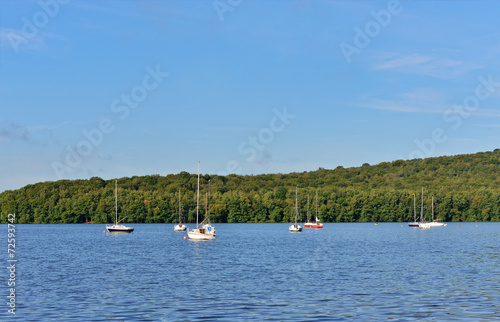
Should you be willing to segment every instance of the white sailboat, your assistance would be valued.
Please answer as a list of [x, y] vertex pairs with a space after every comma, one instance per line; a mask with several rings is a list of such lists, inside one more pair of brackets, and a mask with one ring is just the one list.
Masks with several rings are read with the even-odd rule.
[[420, 229], [429, 229], [430, 227], [429, 223], [425, 222], [424, 220], [423, 209], [424, 208], [423, 205], [424, 204], [423, 199], [424, 199], [423, 192], [423, 186], [422, 188], [422, 196], [421, 207], [421, 211], [420, 220], [418, 224]]
[[185, 231], [186, 229], [186, 225], [183, 225], [182, 222], [182, 217], [181, 212], [182, 214], [181, 201], [181, 191], [179, 188], [179, 224], [175, 225], [174, 227], [174, 231]]
[[129, 233], [133, 232], [134, 228], [125, 226], [126, 225], [117, 224], [121, 221], [127, 217], [122, 218], [119, 222], [117, 216], [117, 180], [115, 180], [115, 224], [113, 225], [106, 225], [106, 228], [109, 233]]
[[413, 222], [409, 222], [408, 225], [410, 227], [417, 228], [419, 227], [419, 223], [416, 220], [416, 196], [414, 193], [414, 220]]
[[430, 227], [442, 227], [447, 225], [447, 224], [440, 222], [439, 219], [434, 219], [434, 211], [433, 196], [432, 198], [432, 222], [429, 222]]
[[307, 221], [308, 222], [304, 223], [304, 228], [312, 228], [313, 224], [310, 220], [310, 210], [309, 203], [310, 197], [309, 199], [309, 194], [308, 192], [307, 205]]
[[[197, 221], [197, 225], [195, 229], [187, 230], [187, 234], [190, 239], [197, 240], [211, 240], [215, 239], [216, 235], [215, 228], [211, 225], [210, 220], [210, 208], [208, 207], [207, 214], [205, 218], [200, 224], [198, 223], [199, 219], [199, 203], [200, 169], [200, 163], [198, 163], [198, 174], [197, 197], [197, 205], [196, 209]], [[209, 191], [210, 194], [210, 188]]]
[[318, 191], [316, 191], [316, 211], [315, 216], [316, 222], [313, 228], [323, 228], [323, 225], [318, 217]]
[[289, 231], [292, 232], [300, 232], [302, 231], [302, 227], [301, 226], [297, 224], [298, 208], [298, 194], [297, 189], [299, 188], [296, 188], [296, 193], [295, 210], [295, 223], [289, 226]]

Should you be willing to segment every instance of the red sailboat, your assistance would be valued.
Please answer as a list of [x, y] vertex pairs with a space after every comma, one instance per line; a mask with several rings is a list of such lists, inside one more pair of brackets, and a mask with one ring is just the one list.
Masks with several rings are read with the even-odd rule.
[[316, 193], [316, 219], [315, 223], [312, 223], [309, 219], [309, 195], [308, 198], [308, 221], [304, 224], [304, 228], [323, 228], [323, 225], [318, 218], [318, 193]]

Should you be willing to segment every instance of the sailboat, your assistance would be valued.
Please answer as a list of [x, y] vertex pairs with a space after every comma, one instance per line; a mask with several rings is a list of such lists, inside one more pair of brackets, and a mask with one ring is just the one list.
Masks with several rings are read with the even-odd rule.
[[307, 221], [308, 222], [304, 223], [304, 228], [312, 228], [313, 224], [312, 222], [311, 224], [310, 218], [310, 214], [309, 199], [310, 201], [309, 197], [309, 193], [308, 192], [307, 205]]
[[318, 229], [319, 228], [323, 228], [323, 225], [318, 218], [318, 193], [316, 190], [316, 214], [315, 219], [316, 219], [315, 223], [311, 223], [309, 219], [309, 194], [308, 197], [308, 209], [307, 214], [308, 222], [304, 224], [304, 228], [314, 228]]
[[430, 227], [429, 223], [428, 223], [424, 221], [423, 208], [424, 208], [423, 205], [424, 201], [423, 203], [424, 196], [423, 198], [423, 186], [422, 188], [422, 194], [421, 209], [421, 213], [420, 220], [418, 224], [420, 229], [429, 229]]
[[417, 228], [419, 227], [419, 223], [416, 220], [416, 196], [414, 193], [414, 220], [413, 222], [409, 222], [408, 225], [410, 227]]
[[[187, 230], [187, 234], [190, 239], [197, 240], [211, 240], [215, 239], [216, 235], [215, 228], [211, 225], [210, 220], [210, 207], [208, 206], [207, 214], [204, 220], [199, 224], [199, 199], [200, 177], [200, 163], [198, 163], [198, 173], [197, 196], [197, 204], [196, 208], [197, 224], [195, 229]], [[210, 185], [209, 187], [209, 195], [210, 193]]]
[[302, 227], [301, 226], [297, 224], [298, 208], [298, 193], [297, 189], [299, 188], [296, 188], [296, 193], [295, 210], [295, 224], [290, 225], [289, 227], [289, 231], [292, 232], [300, 232], [302, 231]]
[[433, 196], [432, 198], [432, 222], [429, 222], [430, 227], [439, 227], [446, 226], [447, 224], [440, 222], [439, 219], [434, 220], [434, 211]]
[[181, 212], [182, 214], [181, 201], [181, 191], [179, 188], [179, 224], [174, 226], [174, 231], [185, 231], [187, 226], [182, 224], [182, 219]]
[[122, 218], [119, 222], [118, 220], [117, 213], [117, 180], [115, 180], [115, 224], [113, 225], [106, 225], [106, 228], [109, 233], [129, 233], [133, 232], [134, 228], [125, 226], [126, 225], [117, 224], [121, 221], [127, 217]]

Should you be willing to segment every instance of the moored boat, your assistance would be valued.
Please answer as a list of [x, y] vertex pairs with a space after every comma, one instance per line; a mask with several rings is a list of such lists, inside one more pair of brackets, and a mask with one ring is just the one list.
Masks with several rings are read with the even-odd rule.
[[319, 220], [318, 218], [315, 223], [308, 223], [304, 224], [304, 227], [307, 228], [317, 228], [315, 229], [323, 228], [323, 225]]
[[[129, 233], [133, 232], [134, 228], [125, 226], [125, 225], [119, 223], [117, 215], [117, 208], [118, 210], [117, 203], [117, 180], [115, 180], [115, 224], [111, 225], [106, 225], [106, 228], [109, 233]], [[120, 220], [121, 221], [127, 217], [125, 217]]]
[[442, 227], [448, 225], [446, 224], [442, 222], [441, 223], [439, 219], [434, 219], [434, 209], [433, 196], [432, 199], [432, 222], [429, 222], [430, 227]]
[[193, 240], [211, 240], [215, 239], [216, 235], [216, 232], [214, 227], [207, 223], [208, 224], [204, 224], [200, 227], [195, 228], [187, 231], [189, 232], [187, 232], [189, 238]]
[[313, 224], [310, 220], [310, 216], [309, 199], [309, 194], [308, 192], [307, 207], [307, 221], [308, 222], [304, 223], [304, 228], [312, 228]]
[[213, 240], [216, 236], [216, 232], [215, 228], [211, 225], [210, 220], [210, 209], [209, 205], [210, 185], [207, 199], [208, 209], [207, 214], [204, 220], [200, 224], [198, 223], [199, 213], [199, 203], [200, 169], [200, 163], [198, 163], [198, 175], [197, 196], [197, 205], [196, 209], [197, 219], [197, 224], [196, 228], [189, 230], [188, 228], [187, 233], [188, 237], [193, 240]]
[[123, 225], [113, 224], [115, 225], [110, 226], [106, 226], [107, 231], [110, 233], [130, 233], [134, 231], [134, 228]]
[[174, 226], [174, 231], [185, 231], [187, 227], [188, 226], [181, 224], [183, 223], [180, 223]]
[[425, 221], [424, 216], [424, 201], [423, 186], [422, 189], [421, 206], [421, 211], [420, 220], [418, 223], [420, 229], [428, 229], [431, 227], [428, 222]]
[[429, 229], [431, 227], [430, 224], [431, 223], [425, 222], [420, 222], [419, 224], [419, 228], [422, 229]]
[[181, 201], [181, 191], [179, 188], [179, 224], [175, 225], [174, 227], [174, 231], [185, 231], [186, 229], [186, 225], [183, 225], [182, 222], [182, 217], [181, 212], [182, 214]]
[[308, 223], [307, 221], [304, 225], [304, 228], [317, 228], [315, 229], [323, 228], [323, 225], [318, 217], [318, 193], [316, 190], [316, 208], [315, 221], [313, 224], [309, 219], [309, 195], [308, 198], [308, 209], [307, 213]]
[[435, 221], [427, 223], [431, 226], [429, 227], [440, 227], [447, 226], [447, 224], [439, 221]]
[[187, 227], [188, 226], [181, 224], [183, 223], [180, 223], [174, 226], [174, 231], [185, 231]]
[[295, 210], [295, 223], [289, 226], [289, 231], [292, 232], [301, 232], [302, 230], [302, 226], [301, 226], [297, 223], [298, 209], [298, 199], [297, 194], [298, 194], [297, 190], [298, 188], [296, 186], [296, 193]]
[[414, 193], [414, 220], [413, 222], [409, 222], [408, 225], [408, 226], [413, 228], [417, 228], [419, 227], [419, 223], [416, 220], [416, 196]]

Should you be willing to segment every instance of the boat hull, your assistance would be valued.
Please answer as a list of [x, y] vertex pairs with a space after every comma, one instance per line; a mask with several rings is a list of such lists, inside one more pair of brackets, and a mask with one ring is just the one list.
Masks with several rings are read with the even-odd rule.
[[430, 227], [441, 227], [446, 226], [446, 224], [441, 222], [429, 222], [428, 225], [429, 223]]
[[201, 234], [192, 232], [188, 232], [188, 237], [193, 240], [214, 240], [216, 236], [215, 235]]
[[419, 223], [417, 222], [410, 222], [412, 223], [408, 223], [408, 226], [413, 228], [417, 228], [419, 227]]
[[300, 232], [302, 231], [302, 227], [299, 225], [292, 225], [289, 227], [289, 231], [292, 232]]
[[431, 226], [430, 227], [429, 223], [419, 223], [419, 228], [422, 229], [429, 229]]
[[305, 225], [304, 223], [304, 228], [317, 228], [315, 229], [323, 228], [323, 224], [316, 224], [310, 223], [306, 223]]
[[134, 231], [134, 228], [130, 227], [128, 227], [121, 225], [117, 225], [119, 226], [113, 225], [115, 226], [106, 226], [107, 231], [110, 233], [130, 233]]
[[215, 239], [216, 235], [215, 229], [211, 226], [205, 226], [202, 228], [197, 228], [190, 230], [187, 231], [187, 234], [190, 239], [195, 240], [211, 240]]
[[175, 225], [174, 230], [175, 231], [185, 231], [186, 229], [186, 225], [178, 224], [179, 225]]

